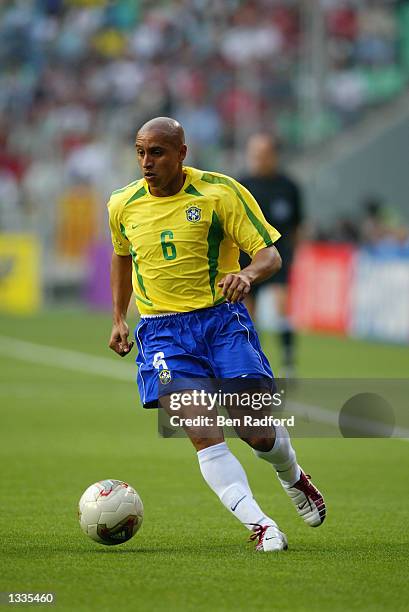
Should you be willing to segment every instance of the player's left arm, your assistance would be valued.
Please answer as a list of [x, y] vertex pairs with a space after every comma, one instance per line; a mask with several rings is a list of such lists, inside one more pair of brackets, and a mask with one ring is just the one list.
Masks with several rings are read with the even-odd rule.
[[251, 290], [252, 285], [257, 284], [277, 273], [280, 269], [282, 264], [281, 256], [275, 246], [260, 249], [255, 255], [250, 264], [237, 273], [226, 275], [218, 284], [227, 300], [232, 303], [242, 301]]

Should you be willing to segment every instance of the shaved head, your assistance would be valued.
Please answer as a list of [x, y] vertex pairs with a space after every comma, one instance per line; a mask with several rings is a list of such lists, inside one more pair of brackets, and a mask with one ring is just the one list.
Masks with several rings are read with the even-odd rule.
[[185, 144], [185, 137], [183, 128], [179, 122], [169, 117], [156, 117], [143, 124], [137, 134], [137, 138], [145, 136], [149, 133], [165, 138], [177, 147]]
[[144, 124], [138, 131], [135, 144], [138, 162], [151, 194], [157, 197], [165, 197], [178, 193], [182, 187], [185, 179], [183, 164], [187, 151], [183, 129], [179, 122], [171, 118], [165, 117], [157, 117]]

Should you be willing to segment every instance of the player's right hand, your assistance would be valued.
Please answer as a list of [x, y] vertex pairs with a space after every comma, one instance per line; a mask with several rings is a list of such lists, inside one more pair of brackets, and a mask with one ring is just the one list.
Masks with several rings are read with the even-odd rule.
[[125, 321], [121, 321], [121, 322], [113, 324], [111, 335], [109, 342], [109, 348], [110, 348], [119, 355], [123, 357], [124, 356], [131, 352], [134, 342], [128, 342], [129, 330], [127, 323]]

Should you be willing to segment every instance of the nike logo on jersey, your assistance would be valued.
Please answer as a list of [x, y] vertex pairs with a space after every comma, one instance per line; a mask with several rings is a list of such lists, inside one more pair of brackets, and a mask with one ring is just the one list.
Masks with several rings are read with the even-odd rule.
[[246, 495], [245, 495], [237, 501], [235, 505], [231, 507], [231, 511], [234, 512], [242, 500], [245, 499]]

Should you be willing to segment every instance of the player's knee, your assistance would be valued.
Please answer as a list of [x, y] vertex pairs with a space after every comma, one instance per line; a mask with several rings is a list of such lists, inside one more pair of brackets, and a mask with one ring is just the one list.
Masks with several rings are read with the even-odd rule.
[[204, 450], [204, 449], [209, 447], [220, 443], [224, 441], [224, 438], [220, 437], [221, 438], [206, 438], [198, 436], [190, 435], [190, 439], [192, 443], [196, 450], [197, 451]]
[[270, 451], [273, 447], [275, 439], [273, 433], [270, 435], [263, 435], [265, 436], [256, 435], [244, 437], [240, 438], [247, 443], [250, 447], [254, 449], [262, 452], [266, 452]]

